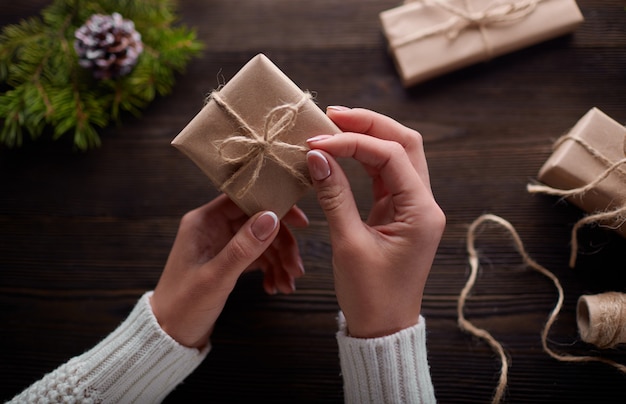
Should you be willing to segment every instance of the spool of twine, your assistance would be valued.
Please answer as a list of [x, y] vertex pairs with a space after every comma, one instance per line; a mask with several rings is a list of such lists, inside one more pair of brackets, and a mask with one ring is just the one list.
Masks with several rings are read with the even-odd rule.
[[[548, 345], [548, 335], [563, 306], [564, 298], [564, 291], [556, 275], [532, 259], [526, 251], [521, 239], [512, 224], [497, 215], [485, 214], [477, 218], [468, 228], [466, 245], [470, 268], [470, 274], [466, 283], [459, 296], [457, 304], [457, 316], [459, 328], [468, 333], [485, 341], [499, 358], [501, 363], [499, 380], [492, 399], [492, 403], [499, 403], [503, 400], [508, 380], [509, 359], [503, 347], [487, 330], [477, 327], [465, 317], [464, 310], [466, 302], [476, 282], [480, 263], [478, 253], [475, 244], [479, 229], [487, 224], [497, 225], [507, 231], [512, 238], [513, 244], [527, 266], [551, 280], [557, 292], [557, 300], [541, 332], [541, 343], [544, 351], [554, 359], [564, 362], [600, 362], [613, 367], [626, 374], [626, 366], [606, 358], [598, 356], [576, 356], [555, 351]], [[612, 298], [612, 303], [607, 305], [611, 310], [620, 307], [620, 320], [612, 322], [618, 318], [613, 314], [610, 321], [603, 325], [596, 333], [605, 333], [613, 335], [614, 342], [626, 337], [626, 295], [619, 293], [620, 299], [618, 304], [616, 299]], [[593, 303], [589, 311], [594, 313], [594, 319], [597, 318], [597, 307], [603, 307], [599, 304]], [[591, 320], [587, 329], [595, 328], [595, 322]], [[610, 317], [601, 315], [600, 318], [608, 319]], [[606, 314], [606, 309], [600, 311]], [[621, 327], [615, 327], [618, 322]], [[606, 302], [606, 298], [599, 301]]]
[[580, 336], [583, 341], [594, 345], [600, 348], [612, 348], [619, 344], [626, 343], [626, 294], [617, 292], [608, 292], [595, 295], [583, 295], [578, 299], [577, 308], [577, 322]]

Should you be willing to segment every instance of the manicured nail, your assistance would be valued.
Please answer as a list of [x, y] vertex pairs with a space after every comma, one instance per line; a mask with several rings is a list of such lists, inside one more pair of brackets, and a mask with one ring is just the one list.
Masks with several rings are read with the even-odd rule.
[[259, 216], [253, 224], [251, 228], [252, 232], [256, 238], [260, 241], [265, 241], [274, 231], [278, 225], [279, 221], [277, 216], [274, 212], [268, 211]]
[[298, 261], [298, 266], [301, 273], [303, 276], [305, 273], [305, 269], [302, 261], [300, 257]]
[[296, 290], [295, 280], [293, 279], [291, 279], [290, 284], [292, 293], [293, 292], [297, 291]]
[[333, 137], [335, 135], [317, 135], [306, 140], [308, 144], [309, 143], [312, 143], [328, 139]]
[[319, 181], [323, 180], [329, 177], [331, 173], [329, 163], [325, 156], [320, 152], [316, 150], [312, 150], [307, 153], [307, 159], [310, 172], [313, 179]]
[[334, 106], [329, 106], [328, 105], [327, 110], [338, 111], [346, 111], [351, 109], [348, 107], [343, 106], [339, 106], [333, 105]]

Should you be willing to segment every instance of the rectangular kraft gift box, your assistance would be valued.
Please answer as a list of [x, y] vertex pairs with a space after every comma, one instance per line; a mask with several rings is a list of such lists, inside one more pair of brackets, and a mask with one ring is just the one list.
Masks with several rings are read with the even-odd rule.
[[387, 39], [395, 64], [404, 86], [408, 87], [446, 73], [562, 35], [572, 31], [584, 20], [575, 0], [414, 0], [395, 8], [381, 12], [379, 16], [384, 34]]
[[[311, 99], [262, 53], [253, 58], [225, 85], [218, 92], [220, 103], [216, 101], [215, 91], [203, 108], [173, 140], [171, 144], [189, 157], [209, 178], [213, 184], [227, 194], [246, 214], [251, 215], [263, 210], [271, 210], [281, 217], [307, 192], [311, 185], [306, 160], [306, 151], [289, 149], [289, 144], [307, 148], [305, 140], [316, 135], [340, 133], [339, 129]], [[267, 134], [268, 127], [275, 140], [270, 146], [272, 154], [280, 158], [280, 162], [261, 151], [251, 158], [251, 163], [226, 161], [224, 156], [232, 159], [243, 156], [257, 146], [252, 140], [257, 136], [262, 138]], [[220, 142], [236, 136], [239, 140], [224, 146], [220, 155]], [[259, 157], [262, 165], [255, 181], [254, 173]], [[280, 124], [282, 118], [288, 122], [283, 129], [272, 133]], [[285, 166], [300, 173], [299, 180]], [[234, 174], [236, 179], [224, 187]], [[253, 143], [246, 143], [249, 138]]]
[[[558, 189], [567, 190], [582, 187], [592, 182], [608, 169], [610, 165], [625, 158], [626, 136], [626, 128], [598, 109], [594, 107], [583, 116], [567, 134], [572, 137], [578, 139], [592, 147], [601, 157], [596, 157], [582, 145], [572, 140], [564, 140], [555, 150], [539, 171], [538, 179], [545, 184]], [[623, 206], [626, 202], [626, 166], [621, 166], [622, 172], [614, 171], [594, 188], [581, 196], [573, 196], [566, 199], [588, 213], [601, 212]], [[622, 225], [617, 231], [626, 238], [626, 225]], [[604, 157], [608, 161], [602, 161]]]

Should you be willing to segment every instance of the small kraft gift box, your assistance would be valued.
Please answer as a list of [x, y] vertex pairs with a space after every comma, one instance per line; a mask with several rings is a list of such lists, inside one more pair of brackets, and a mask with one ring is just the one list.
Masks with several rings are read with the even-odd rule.
[[303, 91], [262, 53], [253, 58], [224, 86], [210, 95], [204, 107], [174, 139], [171, 144], [184, 153], [206, 174], [213, 184], [228, 195], [246, 214], [251, 215], [263, 210], [271, 210], [281, 217], [312, 187], [306, 163], [306, 139], [318, 135], [340, 133], [339, 129], [313, 101], [310, 94]]
[[520, 49], [573, 31], [584, 20], [575, 0], [408, 0], [402, 5], [379, 14], [383, 32], [388, 42], [389, 48], [404, 86], [408, 87], [446, 73]]
[[619, 231], [617, 232], [626, 238], [626, 128], [598, 109], [594, 107], [585, 114], [569, 132], [556, 141], [554, 151], [538, 172], [538, 180], [547, 186], [529, 186], [529, 191], [564, 196], [571, 202], [590, 214], [587, 218], [589, 223], [596, 222]]

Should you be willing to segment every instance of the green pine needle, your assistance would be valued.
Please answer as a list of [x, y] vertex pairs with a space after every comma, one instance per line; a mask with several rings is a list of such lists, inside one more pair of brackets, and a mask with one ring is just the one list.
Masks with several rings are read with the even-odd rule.
[[[56, 0], [43, 10], [41, 16], [25, 19], [17, 24], [5, 26], [0, 33], [0, 87], [4, 92], [0, 93], [0, 145], [17, 148], [23, 144], [24, 136], [39, 138], [49, 126], [54, 140], [70, 135], [77, 150], [86, 150], [99, 146], [101, 142], [97, 129], [106, 127], [113, 121], [119, 121], [122, 113], [127, 112], [137, 116], [155, 97], [170, 94], [175, 82], [175, 74], [183, 72], [189, 61], [201, 51], [202, 45], [193, 30], [183, 26], [174, 26], [176, 19], [173, 0]], [[128, 75], [114, 79], [98, 80], [92, 77], [91, 73], [78, 65], [78, 58], [73, 47], [74, 33], [93, 13], [111, 14], [118, 11], [124, 18], [134, 21], [136, 30], [142, 35], [144, 51], [140, 56], [137, 64]]]

